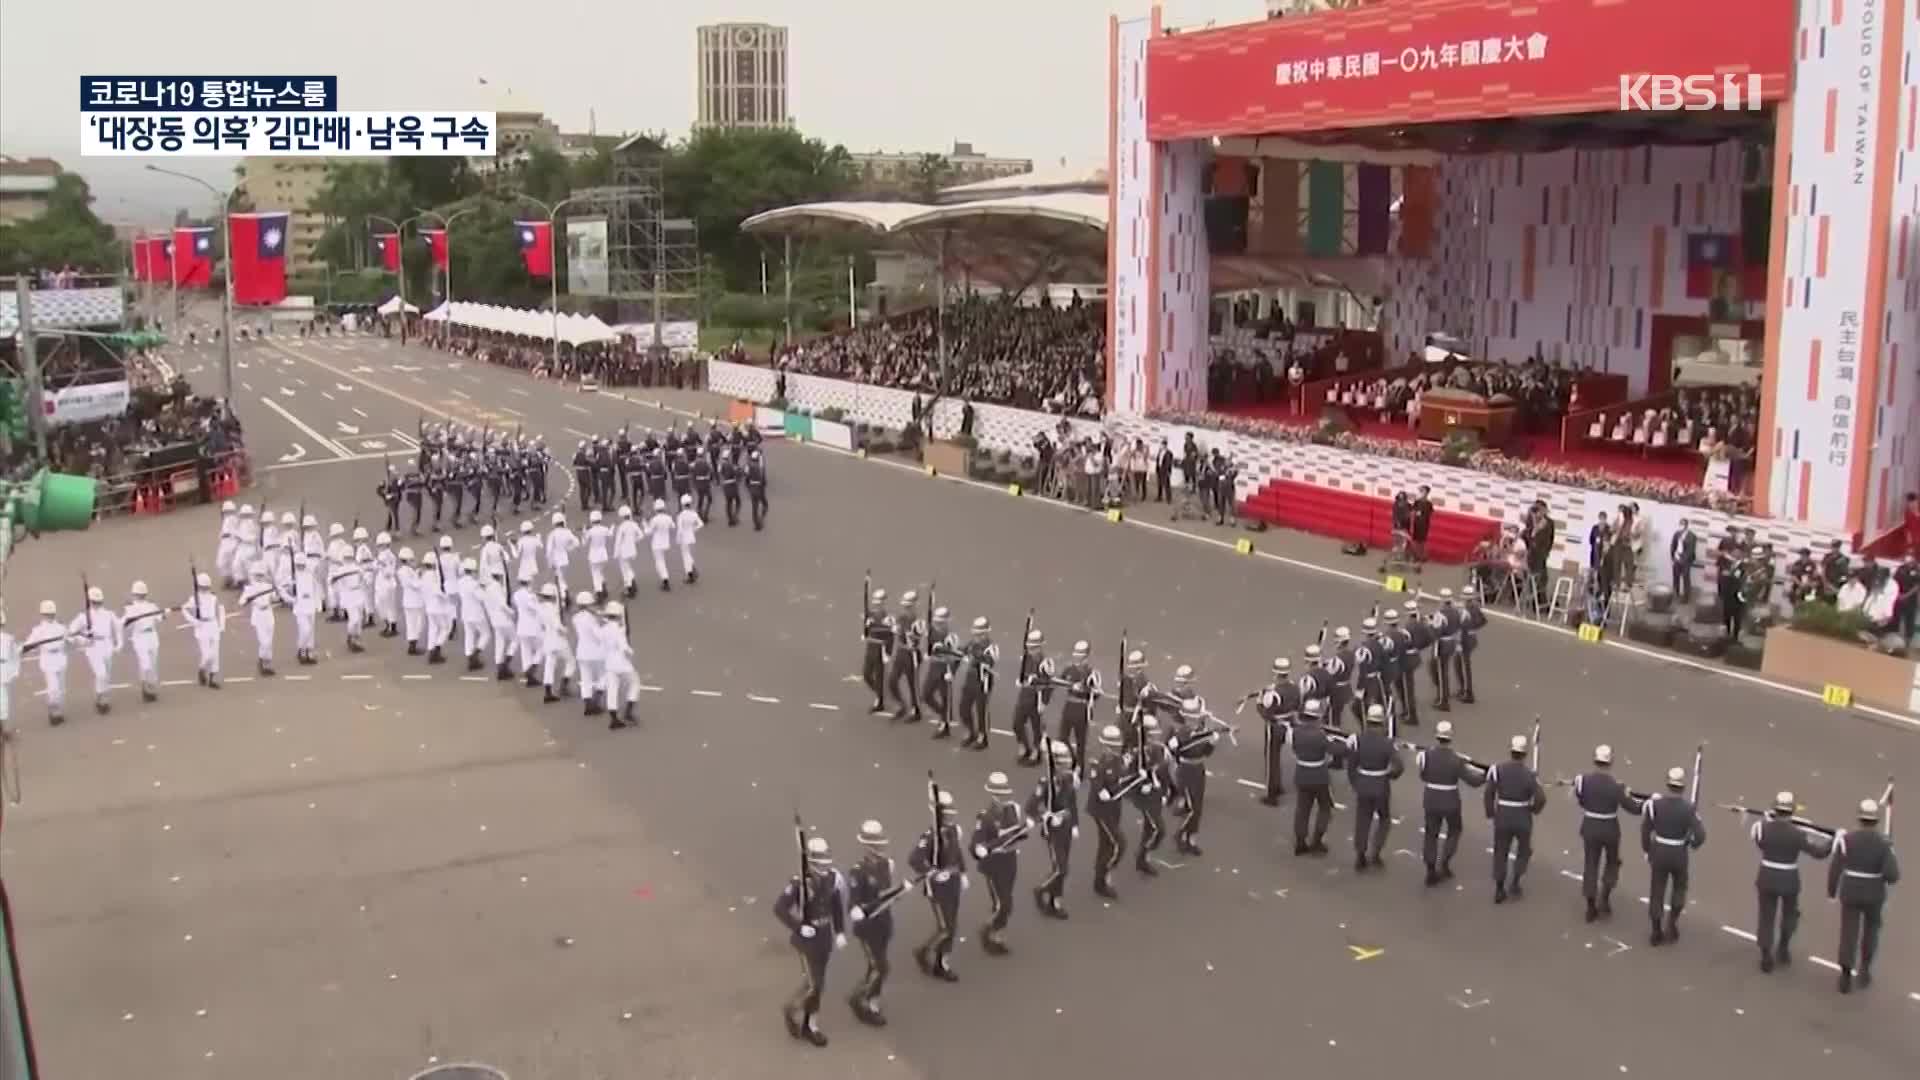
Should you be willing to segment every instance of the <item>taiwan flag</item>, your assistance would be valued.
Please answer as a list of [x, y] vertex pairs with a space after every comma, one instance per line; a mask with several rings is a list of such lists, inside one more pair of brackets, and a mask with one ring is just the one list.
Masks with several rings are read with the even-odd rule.
[[399, 236], [395, 234], [376, 234], [372, 237], [381, 266], [387, 271], [398, 273], [401, 267], [401, 254]]
[[1694, 233], [1686, 236], [1686, 295], [1691, 298], [1704, 299], [1714, 296], [1716, 278], [1722, 273], [1734, 270], [1740, 265], [1740, 247], [1738, 238], [1730, 234], [1708, 233]]
[[145, 282], [151, 280], [148, 264], [148, 240], [144, 237], [137, 237], [131, 241], [131, 271], [133, 280], [137, 282]]
[[187, 288], [202, 288], [210, 286], [213, 261], [214, 228], [210, 227], [178, 227], [173, 232], [173, 262], [176, 285]]
[[173, 245], [171, 239], [162, 237], [149, 241], [149, 270], [155, 282], [164, 282], [170, 284], [174, 282], [172, 257]]
[[448, 231], [444, 229], [420, 229], [420, 236], [431, 256], [435, 268], [445, 270], [449, 264]]
[[276, 304], [286, 297], [286, 257], [287, 235], [290, 216], [287, 212], [260, 212], [229, 215], [229, 260], [234, 302], [244, 304]]
[[553, 273], [552, 227], [549, 221], [522, 221], [515, 224], [519, 247], [527, 273], [534, 277], [551, 277]]

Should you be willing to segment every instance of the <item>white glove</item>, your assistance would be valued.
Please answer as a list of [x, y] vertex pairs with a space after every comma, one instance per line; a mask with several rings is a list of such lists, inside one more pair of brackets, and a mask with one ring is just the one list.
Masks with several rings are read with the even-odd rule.
[[1071, 830], [1070, 834], [1073, 839], [1077, 839], [1080, 834], [1080, 828], [1076, 825]]
[[983, 859], [989, 856], [989, 852], [987, 848], [984, 844], [976, 844], [973, 849], [976, 859]]
[[800, 928], [799, 933], [805, 939], [811, 939], [815, 937], [817, 932], [815, 928], [809, 924], [803, 924]]
[[1066, 816], [1064, 812], [1056, 812], [1048, 816], [1048, 824], [1053, 827], [1057, 827], [1065, 823]]
[[858, 905], [853, 905], [849, 913], [850, 922], [858, 923], [864, 920], [867, 916], [863, 908]]
[[934, 873], [934, 881], [939, 884], [944, 884], [951, 880], [952, 872], [950, 871], [941, 870]]
[[845, 948], [847, 944], [847, 936], [843, 933], [839, 933], [835, 935], [833, 944], [836, 950]]
[[970, 878], [963, 876], [961, 879], [961, 887], [963, 893], [970, 888]]

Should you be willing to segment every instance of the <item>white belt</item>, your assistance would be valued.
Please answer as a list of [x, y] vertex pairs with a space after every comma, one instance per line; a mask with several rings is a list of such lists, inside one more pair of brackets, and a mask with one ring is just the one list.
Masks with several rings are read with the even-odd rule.
[[1588, 810], [1583, 810], [1584, 816], [1590, 819], [1613, 821], [1617, 820], [1617, 813], [1606, 813]]
[[1328, 762], [1324, 759], [1306, 760], [1296, 759], [1296, 765], [1299, 767], [1308, 768], [1325, 767]]
[[1498, 799], [1496, 801], [1499, 806], [1518, 808], [1531, 808], [1532, 803], [1528, 800], [1520, 800]]
[[1848, 869], [1843, 871], [1845, 876], [1866, 879], [1881, 879], [1884, 875], [1879, 872], [1871, 872]]
[[1364, 769], [1357, 769], [1358, 775], [1373, 778], [1383, 778], [1389, 775], [1390, 770], [1382, 769], [1378, 770]]
[[1657, 842], [1669, 846], [1684, 846], [1688, 842], [1685, 837], [1679, 838], [1670, 838], [1656, 835], [1652, 838]]
[[1425, 787], [1430, 790], [1453, 792], [1458, 792], [1458, 781], [1452, 783], [1446, 783], [1426, 782]]
[[1797, 864], [1763, 859], [1760, 864], [1763, 868], [1784, 871], [1797, 871]]

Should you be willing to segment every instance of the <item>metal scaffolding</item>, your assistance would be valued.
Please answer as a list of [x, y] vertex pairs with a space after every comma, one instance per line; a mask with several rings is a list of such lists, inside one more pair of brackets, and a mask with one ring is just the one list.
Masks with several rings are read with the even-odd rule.
[[616, 154], [613, 185], [574, 191], [573, 196], [576, 216], [604, 216], [607, 222], [608, 291], [618, 321], [656, 324], [699, 319], [700, 267], [697, 227], [691, 220], [666, 217], [662, 174], [659, 157]]

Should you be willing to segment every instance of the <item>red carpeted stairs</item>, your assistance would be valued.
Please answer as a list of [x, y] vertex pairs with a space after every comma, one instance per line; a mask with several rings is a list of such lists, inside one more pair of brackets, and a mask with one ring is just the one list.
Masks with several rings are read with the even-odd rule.
[[[1241, 504], [1241, 514], [1273, 525], [1366, 544], [1383, 549], [1391, 548], [1391, 500], [1289, 480], [1271, 480]], [[1498, 536], [1499, 524], [1495, 520], [1443, 510], [1434, 511], [1428, 538], [1428, 559], [1439, 562], [1465, 563], [1478, 542]]]

